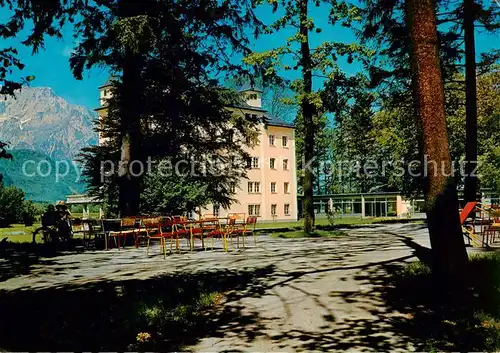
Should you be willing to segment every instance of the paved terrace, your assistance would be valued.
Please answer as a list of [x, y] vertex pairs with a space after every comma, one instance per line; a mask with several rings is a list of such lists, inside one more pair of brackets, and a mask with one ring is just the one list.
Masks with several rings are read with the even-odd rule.
[[94, 251], [42, 259], [28, 269], [0, 283], [0, 288], [8, 292], [34, 292], [51, 290], [58, 291], [83, 288], [101, 283], [115, 284], [117, 291], [129, 281], [149, 279], [156, 276], [173, 276], [185, 274], [213, 275], [218, 278], [236, 276], [238, 285], [227, 289], [221, 307], [211, 316], [214, 321], [213, 329], [198, 336], [191, 347], [195, 351], [270, 351], [337, 350], [405, 351], [419, 349], [400, 329], [409, 318], [389, 306], [384, 298], [384, 290], [387, 286], [387, 272], [405, 262], [415, 260], [413, 248], [409, 247], [405, 237], [411, 237], [414, 242], [423, 246], [429, 246], [427, 231], [424, 225], [410, 224], [364, 226], [346, 230], [347, 235], [335, 238], [277, 239], [266, 236], [259, 236], [257, 247], [251, 246], [246, 249], [225, 253], [220, 250], [173, 254], [164, 259], [155, 243], [151, 250], [150, 257], [146, 257], [146, 248], [104, 251]]

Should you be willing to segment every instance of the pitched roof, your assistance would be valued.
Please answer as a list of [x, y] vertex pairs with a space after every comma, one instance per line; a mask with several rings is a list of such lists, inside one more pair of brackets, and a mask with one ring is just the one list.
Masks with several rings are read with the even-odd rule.
[[104, 84], [98, 87], [98, 89], [100, 89], [112, 86], [114, 85], [114, 82], [118, 80], [118, 77], [113, 75], [111, 75], [105, 82]]
[[248, 84], [245, 84], [241, 87], [238, 90], [238, 92], [254, 91], [257, 92], [263, 93], [263, 92], [262, 88], [258, 87], [255, 86], [247, 83]]
[[269, 115], [267, 115], [266, 118], [266, 125], [277, 126], [283, 127], [294, 128], [294, 124], [289, 122], [287, 122], [279, 118]]

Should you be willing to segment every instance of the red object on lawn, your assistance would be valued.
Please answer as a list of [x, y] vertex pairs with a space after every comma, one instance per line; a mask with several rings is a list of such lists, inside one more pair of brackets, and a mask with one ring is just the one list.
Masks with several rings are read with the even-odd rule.
[[460, 213], [460, 220], [462, 226], [466, 220], [469, 216], [470, 214], [475, 208], [477, 204], [477, 201], [473, 201], [475, 202], [468, 202]]

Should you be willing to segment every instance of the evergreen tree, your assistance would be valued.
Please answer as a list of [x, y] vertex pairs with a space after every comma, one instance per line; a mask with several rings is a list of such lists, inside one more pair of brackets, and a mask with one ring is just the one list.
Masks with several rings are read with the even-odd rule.
[[412, 84], [414, 93], [418, 120], [422, 127], [423, 152], [427, 159], [425, 181], [426, 211], [429, 231], [434, 257], [434, 269], [446, 279], [456, 280], [463, 276], [463, 271], [467, 262], [467, 257], [458, 212], [458, 202], [455, 184], [451, 173], [452, 169], [446, 125], [444, 88], [440, 68], [436, 18], [433, 0], [406, 0], [406, 20], [411, 42], [410, 65], [413, 76]]
[[[100, 133], [107, 141], [105, 146], [87, 149], [84, 155], [87, 176], [95, 193], [99, 193], [107, 199], [118, 197], [121, 214], [139, 213], [141, 191], [144, 187], [144, 173], [131, 167], [145, 165], [149, 156], [155, 163], [168, 156], [174, 165], [184, 159], [182, 174], [194, 162], [194, 170], [211, 190], [206, 192], [225, 206], [232, 201], [228, 185], [245, 175], [244, 163], [236, 163], [219, 175], [215, 164], [228, 165], [231, 157], [236, 156], [241, 160], [246, 155], [243, 149], [247, 136], [253, 134], [257, 123], [262, 120], [258, 117], [243, 117], [228, 110], [226, 106], [237, 106], [242, 102], [234, 91], [220, 89], [217, 75], [243, 74], [245, 70], [239, 65], [235, 65], [227, 52], [248, 54], [248, 39], [244, 31], [249, 27], [259, 24], [246, 0], [229, 2], [155, 1], [144, 2], [129, 10], [134, 16], [115, 15], [113, 7], [102, 15], [106, 17], [98, 22], [110, 22], [102, 33], [93, 29], [95, 24], [79, 23], [77, 27], [84, 39], [72, 55], [71, 62], [77, 76], [81, 75], [84, 68], [97, 64], [109, 64], [120, 78], [115, 82], [112, 98], [108, 100], [107, 117], [101, 122]], [[102, 182], [100, 175], [100, 164], [107, 160], [113, 161], [114, 169], [106, 171], [110, 174], [109, 182]]]
[[[475, 27], [491, 32], [498, 30], [499, 26], [498, 16], [500, 8], [492, 2], [480, 0], [466, 0], [454, 1], [442, 0], [436, 2], [438, 31], [441, 65], [446, 95], [453, 95], [453, 91], [467, 90], [466, 107], [467, 117], [464, 131], [467, 136], [463, 138], [462, 154], [453, 154], [452, 157], [461, 158], [463, 154], [466, 161], [471, 161], [466, 164], [465, 197], [468, 201], [476, 199], [477, 181], [471, 172], [475, 167], [477, 156], [477, 115], [475, 86], [476, 75], [488, 71], [490, 66], [498, 60], [500, 52], [496, 50], [481, 55], [481, 60], [476, 63], [474, 36]], [[411, 90], [408, 85], [410, 77], [408, 67], [404, 66], [409, 52], [409, 36], [404, 24], [404, 2], [400, 0], [364, 0], [363, 16], [365, 25], [360, 33], [362, 39], [372, 43], [377, 50], [377, 62], [370, 70], [373, 84], [378, 86], [387, 105], [388, 101], [397, 109], [397, 105], [407, 106], [412, 99], [407, 93]], [[447, 99], [446, 104], [447, 112], [458, 110], [463, 103], [459, 101]]]
[[[295, 29], [293, 35], [281, 46], [263, 53], [254, 53], [246, 58], [246, 62], [264, 67], [265, 79], [279, 79], [278, 71], [282, 70], [289, 71], [300, 70], [301, 79], [294, 81], [291, 86], [296, 94], [295, 99], [300, 109], [299, 115], [303, 122], [303, 187], [304, 230], [308, 232], [312, 231], [314, 224], [314, 207], [313, 203], [314, 185], [314, 167], [316, 136], [319, 129], [318, 123], [322, 114], [322, 104], [319, 90], [313, 87], [313, 75], [319, 75], [328, 79], [332, 78], [341, 71], [337, 63], [337, 58], [345, 55], [350, 63], [361, 54], [366, 54], [362, 47], [356, 43], [350, 44], [339, 42], [325, 42], [315, 48], [311, 48], [310, 37], [313, 30], [317, 33], [321, 32], [310, 16], [310, 6], [321, 6], [329, 2], [301, 0], [292, 2], [283, 0], [277, 1], [267, 1], [275, 13], [279, 9], [284, 14], [267, 28], [267, 33], [271, 34], [282, 30], [288, 26]], [[339, 6], [334, 1], [331, 5], [330, 21], [334, 26], [337, 21], [349, 26], [356, 15], [356, 9], [343, 4]]]

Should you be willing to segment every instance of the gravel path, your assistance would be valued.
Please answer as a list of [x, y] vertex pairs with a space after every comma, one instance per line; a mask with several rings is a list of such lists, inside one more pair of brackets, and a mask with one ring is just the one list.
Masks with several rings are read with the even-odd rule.
[[400, 328], [410, 319], [389, 306], [384, 296], [384, 289], [388, 284], [387, 272], [407, 261], [415, 261], [414, 251], [402, 237], [409, 237], [417, 244], [429, 246], [427, 231], [423, 225], [411, 224], [395, 224], [360, 227], [346, 230], [348, 235], [334, 238], [292, 239], [275, 239], [265, 236], [259, 237], [257, 247], [251, 246], [246, 249], [225, 254], [220, 251], [201, 251], [190, 253], [172, 254], [164, 261], [156, 244], [152, 250], [152, 256], [146, 258], [145, 249], [130, 249], [92, 252], [42, 259], [21, 274], [0, 283], [0, 289], [11, 291], [17, 290], [32, 291], [90, 285], [101, 282], [121, 282], [133, 279], [146, 279], [166, 273], [190, 273], [226, 271], [253, 273], [251, 280], [239, 289], [228, 292], [217, 316], [216, 330], [200, 337], [192, 347], [193, 351], [302, 351], [306, 350], [399, 351], [415, 350], [419, 348]]

